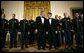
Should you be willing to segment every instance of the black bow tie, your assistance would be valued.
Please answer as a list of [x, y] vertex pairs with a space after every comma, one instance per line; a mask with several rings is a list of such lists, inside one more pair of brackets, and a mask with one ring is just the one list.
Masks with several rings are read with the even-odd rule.
[[51, 19], [50, 17], [49, 19]]

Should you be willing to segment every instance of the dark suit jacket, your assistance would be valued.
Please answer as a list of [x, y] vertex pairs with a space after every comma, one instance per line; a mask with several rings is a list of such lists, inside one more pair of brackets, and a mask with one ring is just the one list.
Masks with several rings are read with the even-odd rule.
[[49, 22], [49, 18], [47, 21], [47, 28], [46, 26], [47, 30], [48, 31], [52, 31], [53, 32], [57, 30], [57, 26], [55, 20], [56, 19], [51, 18], [52, 20], [51, 21], [51, 25]]
[[35, 28], [39, 30], [39, 31], [43, 31], [44, 30], [45, 32], [46, 28], [46, 18], [44, 17], [43, 16], [44, 20], [44, 24], [42, 24], [41, 17], [39, 15], [37, 18], [36, 16]]

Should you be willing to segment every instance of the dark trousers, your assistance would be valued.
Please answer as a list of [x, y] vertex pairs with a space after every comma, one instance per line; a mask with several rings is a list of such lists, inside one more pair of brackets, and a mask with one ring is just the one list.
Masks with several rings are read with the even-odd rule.
[[72, 44], [71, 37], [71, 32], [72, 31], [68, 30], [66, 31], [65, 32], [65, 44], [67, 45], [71, 45]]
[[61, 33], [62, 32], [58, 33], [58, 46], [61, 46], [62, 44], [62, 38], [63, 38]]
[[61, 30], [61, 39], [63, 45], [64, 43], [64, 34]]
[[78, 45], [81, 44], [79, 45], [83, 44], [83, 32], [76, 32], [75, 35], [76, 40], [76, 44]]
[[17, 32], [10, 32], [10, 49], [11, 47], [12, 49], [13, 45], [15, 46], [13, 47], [17, 47]]
[[34, 42], [34, 36], [33, 32], [30, 32], [29, 39], [29, 44], [33, 44]]
[[26, 32], [21, 32], [21, 48], [25, 47], [24, 46], [24, 43], [26, 48], [29, 46], [27, 46], [28, 44], [28, 33]]
[[[49, 32], [48, 36], [49, 48], [50, 50], [52, 47], [53, 44], [55, 49], [56, 49], [56, 42], [57, 40], [56, 39], [55, 32]], [[57, 44], [58, 44], [58, 43], [57, 42]]]
[[1, 35], [1, 48], [4, 48], [5, 47], [6, 37], [7, 32], [2, 32]]
[[71, 31], [71, 40], [72, 42], [71, 43], [73, 44], [73, 40], [74, 32]]
[[80, 32], [81, 38], [81, 44], [83, 44], [83, 32]]
[[46, 45], [45, 34], [45, 32], [43, 31], [39, 31], [37, 37], [37, 41], [38, 49], [41, 49], [41, 45], [43, 50], [44, 48], [45, 50]]

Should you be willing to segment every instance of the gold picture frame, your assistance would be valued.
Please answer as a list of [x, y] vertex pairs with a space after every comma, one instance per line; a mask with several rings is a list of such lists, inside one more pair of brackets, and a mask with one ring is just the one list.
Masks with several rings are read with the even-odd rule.
[[83, 13], [83, 8], [81, 7], [74, 7], [70, 8], [71, 19], [75, 18], [74, 17], [74, 13], [78, 12], [79, 14], [82, 13]]

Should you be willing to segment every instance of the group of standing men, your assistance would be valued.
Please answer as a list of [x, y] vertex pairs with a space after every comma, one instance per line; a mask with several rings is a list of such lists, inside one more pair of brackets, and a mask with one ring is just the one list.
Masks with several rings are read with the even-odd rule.
[[[73, 45], [73, 36], [75, 33], [76, 43], [78, 45], [84, 44], [83, 43], [83, 15], [82, 13], [80, 17], [79, 14], [80, 13], [75, 13], [75, 18], [74, 18], [71, 20], [69, 16], [68, 17], [67, 13], [64, 13], [64, 17], [62, 20], [60, 15], [58, 19], [56, 15], [54, 20], [54, 18], [52, 18], [52, 13], [49, 12], [48, 15], [48, 19], [45, 18], [45, 12], [43, 11], [42, 10], [40, 16], [36, 17], [36, 21], [35, 22], [33, 21], [31, 16], [30, 15], [30, 20], [27, 20], [25, 15], [23, 16], [23, 20], [20, 20], [20, 22], [15, 18], [15, 14], [12, 14], [12, 19], [9, 20], [9, 21], [5, 19], [5, 14], [2, 14], [1, 17], [2, 18], [1, 21], [1, 46], [2, 48], [5, 47], [5, 43], [6, 37], [7, 32], [9, 31], [10, 35], [10, 46], [8, 47], [12, 48], [14, 44], [15, 49], [16, 47], [17, 49], [17, 33], [18, 31], [21, 32], [20, 40], [21, 44], [19, 45], [21, 45], [21, 49], [25, 48], [24, 47], [24, 45], [25, 43], [25, 47], [28, 48], [28, 44], [30, 43], [31, 44], [33, 44], [35, 39], [34, 39], [35, 37], [34, 32], [38, 33], [36, 34], [37, 36], [37, 44], [39, 51], [41, 48], [45, 50], [46, 46], [46, 39], [48, 42], [50, 51], [52, 49], [52, 45], [54, 45], [55, 50], [56, 48], [56, 47], [60, 46], [58, 47], [62, 46], [64, 40], [63, 35], [65, 38], [65, 45]], [[28, 39], [29, 39], [29, 43], [28, 43]]]

